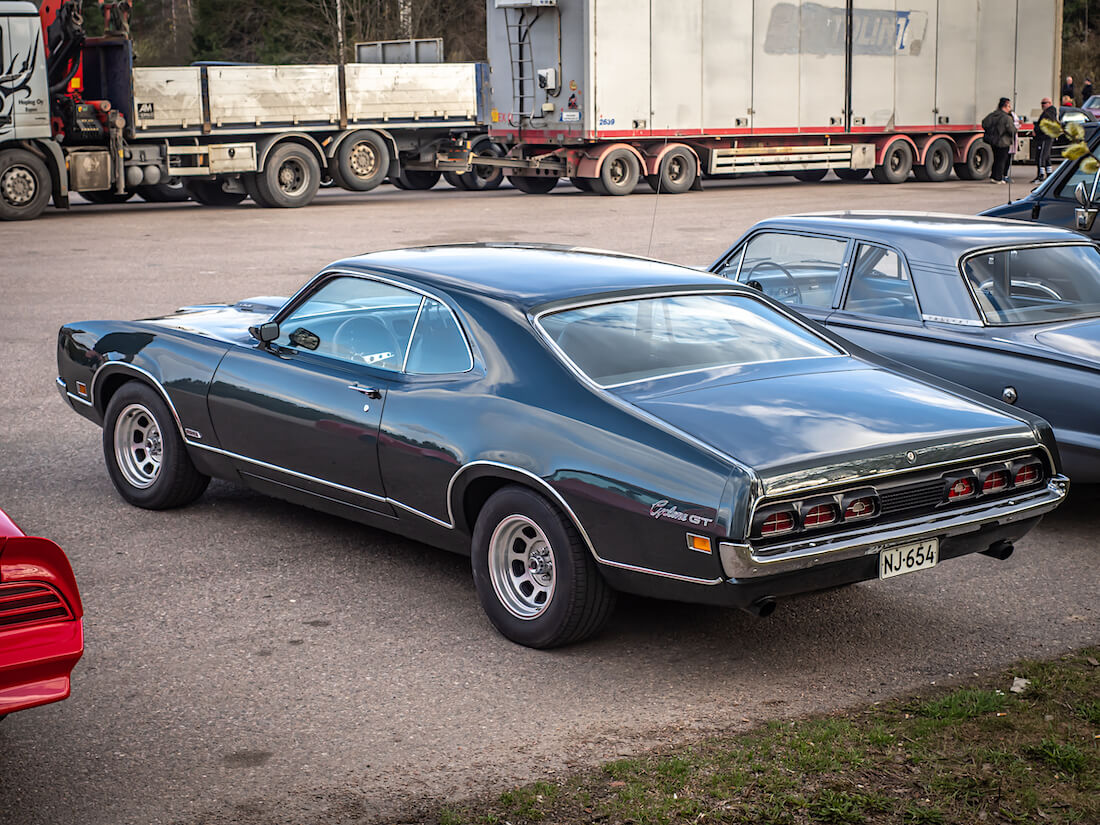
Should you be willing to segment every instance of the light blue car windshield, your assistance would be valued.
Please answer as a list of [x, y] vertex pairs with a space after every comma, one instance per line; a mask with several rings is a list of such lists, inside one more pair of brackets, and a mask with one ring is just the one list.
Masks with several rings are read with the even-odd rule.
[[990, 251], [971, 256], [964, 262], [963, 271], [989, 325], [1008, 325], [1070, 320], [1100, 315], [1100, 251], [1093, 245], [1079, 244]]
[[598, 384], [610, 386], [706, 369], [768, 361], [833, 356], [844, 354], [824, 339], [757, 300], [745, 296], [725, 294], [692, 294], [679, 296], [636, 299], [587, 306], [554, 313], [539, 319], [543, 329], [579, 369]]

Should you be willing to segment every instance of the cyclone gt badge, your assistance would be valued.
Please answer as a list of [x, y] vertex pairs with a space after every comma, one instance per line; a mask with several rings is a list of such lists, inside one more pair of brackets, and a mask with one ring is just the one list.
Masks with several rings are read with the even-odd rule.
[[673, 503], [666, 499], [661, 499], [651, 504], [650, 514], [654, 519], [667, 520], [704, 527], [709, 526], [713, 523], [714, 519], [680, 510], [678, 505]]

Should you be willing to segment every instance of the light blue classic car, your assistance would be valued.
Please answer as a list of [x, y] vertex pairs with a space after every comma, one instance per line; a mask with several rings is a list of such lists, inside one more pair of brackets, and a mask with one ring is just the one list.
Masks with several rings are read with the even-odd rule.
[[1045, 417], [1054, 427], [1067, 475], [1079, 482], [1100, 482], [1100, 252], [1089, 238], [1065, 229], [992, 218], [939, 214], [847, 212], [772, 218], [756, 224], [710, 267], [711, 271], [762, 291], [866, 350], [941, 377]]

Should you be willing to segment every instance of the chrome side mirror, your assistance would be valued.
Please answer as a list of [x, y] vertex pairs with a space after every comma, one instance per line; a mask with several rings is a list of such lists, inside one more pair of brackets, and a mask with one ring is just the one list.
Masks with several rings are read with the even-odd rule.
[[1075, 200], [1083, 207], [1087, 207], [1089, 204], [1089, 198], [1084, 181], [1081, 181], [1077, 183], [1073, 192]]

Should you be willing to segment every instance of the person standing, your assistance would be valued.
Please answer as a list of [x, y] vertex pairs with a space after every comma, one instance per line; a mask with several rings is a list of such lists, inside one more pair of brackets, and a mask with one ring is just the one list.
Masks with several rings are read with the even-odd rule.
[[1082, 91], [1082, 106], [1084, 106], [1088, 99], [1093, 96], [1093, 85], [1090, 78], [1086, 78]]
[[1012, 105], [1010, 99], [1001, 97], [997, 109], [987, 115], [982, 122], [985, 140], [993, 150], [993, 162], [990, 183], [1005, 183], [1007, 179], [1007, 172], [1010, 159], [1010, 151], [1015, 137], [1016, 129], [1012, 115]]
[[1058, 113], [1049, 97], [1044, 97], [1041, 102], [1042, 111], [1036, 123], [1034, 130], [1034, 136], [1036, 151], [1036, 165], [1037, 169], [1036, 176], [1031, 182], [1035, 183], [1043, 181], [1052, 172], [1051, 159], [1051, 153], [1053, 138], [1045, 133], [1041, 127], [1043, 120], [1048, 120], [1057, 126], [1058, 122]]
[[1069, 97], [1071, 102], [1069, 105], [1076, 106], [1075, 100], [1074, 85], [1073, 77], [1067, 75], [1061, 91], [1062, 98]]

